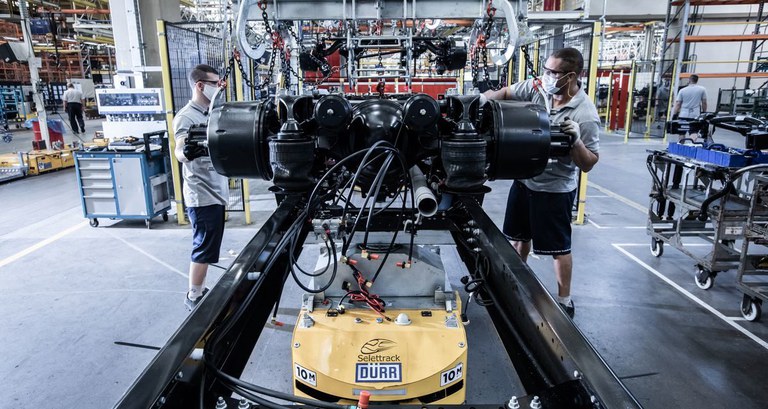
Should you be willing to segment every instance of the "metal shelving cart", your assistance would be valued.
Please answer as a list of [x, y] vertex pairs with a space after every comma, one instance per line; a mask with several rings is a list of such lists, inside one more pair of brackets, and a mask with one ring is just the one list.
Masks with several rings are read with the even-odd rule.
[[[75, 154], [75, 164], [81, 196], [84, 217], [91, 219], [90, 226], [95, 227], [99, 226], [98, 218], [123, 219], [145, 219], [146, 227], [150, 229], [153, 217], [162, 216], [163, 221], [167, 221], [170, 207], [170, 196], [167, 157], [167, 145], [162, 137], [165, 131], [144, 134], [144, 152], [105, 151], [91, 152], [80, 151]], [[162, 149], [158, 150], [150, 150], [149, 137], [160, 136]]]
[[2, 111], [2, 116], [5, 123], [6, 130], [13, 123], [18, 130], [26, 119], [27, 114], [23, 96], [22, 87], [19, 85], [6, 85], [0, 84], [0, 111]]
[[756, 177], [752, 196], [750, 212], [748, 214], [745, 226], [741, 260], [737, 274], [737, 284], [743, 293], [740, 309], [743, 317], [750, 322], [760, 320], [762, 303], [768, 299], [768, 243], [768, 222], [757, 214], [768, 212], [768, 174], [761, 174]]
[[[735, 241], [743, 238], [744, 226], [751, 208], [752, 189], [755, 174], [762, 170], [768, 170], [768, 165], [763, 164], [739, 168], [721, 166], [677, 155], [664, 151], [652, 150], [647, 159], [647, 166], [653, 180], [647, 229], [651, 239], [651, 253], [658, 258], [663, 254], [663, 245], [668, 244], [692, 258], [696, 263], [695, 284], [705, 290], [712, 288], [717, 273], [740, 267], [741, 253], [735, 246]], [[695, 237], [712, 244], [712, 249], [703, 256], [698, 252], [692, 251], [691, 247], [682, 241], [687, 237]], [[754, 218], [768, 221], [768, 208], [754, 210]]]

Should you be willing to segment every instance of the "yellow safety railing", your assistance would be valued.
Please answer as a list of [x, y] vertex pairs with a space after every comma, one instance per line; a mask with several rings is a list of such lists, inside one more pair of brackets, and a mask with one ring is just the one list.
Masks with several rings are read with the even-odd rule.
[[628, 87], [628, 97], [625, 118], [625, 136], [624, 143], [628, 143], [629, 137], [631, 132], [633, 101], [634, 97], [633, 92], [635, 86], [636, 76], [636, 64], [634, 60], [631, 65], [630, 75]]
[[[250, 192], [248, 180], [244, 178], [241, 183], [245, 220], [245, 225], [251, 224], [250, 196]], [[233, 71], [235, 79], [235, 95], [237, 101], [244, 101], [243, 88], [243, 79], [242, 72], [238, 69], [234, 69]]]
[[606, 100], [606, 109], [605, 132], [608, 132], [610, 129], [610, 124], [612, 117], [612, 111], [611, 107], [612, 101], [613, 86], [614, 78], [613, 80], [614, 73], [612, 70], [609, 74], [608, 89], [608, 94]]
[[[600, 34], [602, 30], [601, 22], [595, 22], [593, 27], [592, 36], [592, 42], [590, 50], [590, 58], [588, 83], [590, 84], [588, 91], [589, 99], [595, 101], [596, 91], [598, 87], [597, 80], [597, 74], [599, 61], [599, 54], [595, 51], [600, 49]], [[585, 214], [587, 194], [588, 176], [587, 172], [580, 172], [578, 192], [577, 213], [574, 223], [578, 225], [584, 224], [586, 219]]]
[[188, 224], [184, 210], [182, 192], [182, 187], [180, 169], [180, 165], [174, 154], [176, 145], [175, 140], [175, 134], [173, 128], [174, 113], [173, 112], [173, 100], [171, 75], [167, 42], [166, 35], [165, 21], [156, 20], [161, 65], [163, 85], [163, 90], [165, 102], [167, 130], [170, 150], [170, 158], [172, 178], [172, 184], [174, 192], [174, 202], [176, 206], [176, 211], [178, 224]]
[[[670, 81], [669, 90], [670, 90], [669, 95], [667, 110], [667, 120], [671, 119], [674, 100], [676, 95], [674, 91], [676, 89], [677, 85], [673, 76]], [[665, 123], [662, 142], [665, 144], [667, 143], [667, 128]], [[677, 61], [673, 62], [672, 72], [676, 72]]]

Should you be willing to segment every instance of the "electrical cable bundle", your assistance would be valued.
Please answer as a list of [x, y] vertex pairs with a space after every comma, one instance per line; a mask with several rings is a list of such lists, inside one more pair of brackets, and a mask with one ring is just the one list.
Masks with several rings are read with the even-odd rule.
[[[341, 256], [345, 255], [359, 226], [365, 221], [365, 234], [364, 243], [367, 243], [371, 220], [389, 207], [401, 196], [403, 202], [398, 223], [405, 223], [408, 191], [413, 189], [403, 156], [393, 145], [385, 141], [379, 141], [369, 148], [356, 152], [337, 162], [321, 177], [308, 197], [305, 207], [281, 237], [263, 269], [264, 273], [270, 271], [283, 251], [287, 249], [289, 261], [288, 269], [299, 287], [310, 293], [318, 293], [326, 291], [334, 281], [338, 268], [337, 248], [329, 226], [324, 224], [322, 237], [325, 243], [329, 259], [324, 269], [315, 273], [307, 272], [296, 265], [295, 255], [302, 229], [315, 213], [323, 207], [330, 197], [335, 205], [343, 198], [345, 202], [341, 228], [345, 229], [353, 193], [362, 169], [383, 158], [384, 164], [376, 175], [363, 204], [359, 209], [348, 235], [343, 240]], [[205, 344], [203, 359], [205, 363], [200, 393], [200, 403], [202, 408], [205, 383], [205, 370], [212, 371], [216, 381], [243, 397], [270, 409], [289, 409], [284, 406], [258, 395], [262, 395], [326, 409], [344, 409], [346, 406], [303, 398], [254, 385], [227, 374], [212, 364], [212, 353], [222, 339], [242, 317], [246, 306], [255, 301], [256, 285], [238, 309], [212, 330]], [[376, 209], [376, 200], [381, 190], [386, 174], [393, 162], [398, 162], [402, 171], [404, 184], [384, 208]], [[384, 313], [384, 301], [367, 291], [365, 280], [359, 271], [353, 267], [360, 287], [360, 291], [348, 291], [339, 302], [339, 306], [347, 296], [354, 302], [364, 302], [388, 320]], [[302, 283], [296, 270], [309, 277], [317, 277], [327, 273], [332, 264], [331, 277], [325, 285], [317, 289], [312, 289]], [[399, 229], [395, 230], [371, 283], [378, 277], [389, 255], [394, 248]], [[346, 164], [363, 156], [353, 176], [348, 180], [343, 180]], [[409, 261], [411, 261], [415, 229], [412, 222]], [[343, 173], [333, 186], [329, 182], [331, 177], [339, 172]], [[415, 208], [415, 198], [411, 195], [411, 207]], [[349, 193], [344, 196], [345, 188]]]

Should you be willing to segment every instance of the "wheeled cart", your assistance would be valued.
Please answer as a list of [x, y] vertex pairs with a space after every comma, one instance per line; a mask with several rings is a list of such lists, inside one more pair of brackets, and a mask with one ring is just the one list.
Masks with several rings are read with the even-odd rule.
[[84, 217], [91, 219], [90, 226], [97, 227], [99, 223], [98, 218], [123, 219], [145, 219], [146, 227], [150, 229], [153, 217], [162, 216], [163, 221], [167, 221], [170, 204], [169, 182], [166, 149], [150, 150], [149, 137], [165, 135], [163, 131], [145, 135], [144, 152], [120, 152], [110, 151], [90, 152], [80, 151], [75, 154], [75, 164], [81, 196]]
[[737, 284], [743, 293], [740, 310], [744, 318], [749, 321], [756, 321], [760, 319], [762, 303], [768, 299], [768, 221], [758, 216], [768, 210], [768, 174], [761, 174], [756, 177], [751, 203], [751, 207], [746, 221], [742, 246], [742, 257], [737, 276]]
[[[653, 180], [647, 229], [651, 239], [651, 253], [658, 258], [663, 254], [663, 244], [668, 244], [692, 258], [696, 263], [695, 283], [699, 288], [707, 290], [713, 286], [715, 277], [719, 272], [739, 268], [742, 253], [735, 246], [735, 241], [743, 238], [745, 222], [750, 212], [752, 191], [755, 175], [768, 169], [768, 165], [763, 164], [739, 168], [721, 166], [654, 149], [647, 158], [647, 166]], [[697, 237], [713, 245], [711, 250], [701, 257], [701, 252], [695, 252], [682, 241], [687, 237]], [[766, 220], [767, 209], [754, 209], [755, 220]]]

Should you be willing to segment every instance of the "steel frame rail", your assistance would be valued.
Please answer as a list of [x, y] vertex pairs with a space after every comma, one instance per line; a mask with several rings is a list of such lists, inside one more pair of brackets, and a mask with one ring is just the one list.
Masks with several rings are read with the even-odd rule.
[[[523, 405], [537, 395], [546, 408], [637, 408], [641, 407], [575, 325], [560, 308], [530, 268], [524, 263], [478, 202], [479, 196], [459, 196], [450, 210], [424, 222], [421, 229], [450, 231], [456, 241], [463, 261], [472, 267], [475, 257], [487, 258], [489, 267], [482, 277], [487, 282], [480, 296], [493, 302], [488, 311], [528, 394], [519, 398]], [[304, 205], [301, 197], [287, 196], [214, 287], [176, 332], [117, 404], [116, 408], [197, 408], [202, 387], [206, 407], [214, 407], [217, 396], [230, 396], [229, 390], [211, 376], [201, 377], [204, 365], [200, 358], [200, 350], [223, 325], [230, 329], [216, 340], [218, 347], [211, 354], [212, 364], [233, 377], [241, 375], [273, 307], [280, 297], [287, 274], [288, 253], [283, 250], [275, 252], [276, 246]], [[399, 210], [386, 210], [371, 229], [386, 231], [401, 227]], [[299, 255], [308, 230], [306, 225], [301, 231], [295, 257]], [[474, 247], [466, 244], [467, 234], [474, 238]], [[382, 405], [382, 409], [400, 407], [396, 405]], [[506, 403], [499, 402], [494, 409]]]

